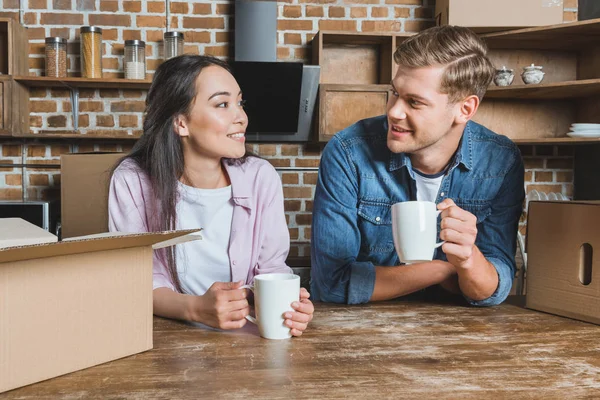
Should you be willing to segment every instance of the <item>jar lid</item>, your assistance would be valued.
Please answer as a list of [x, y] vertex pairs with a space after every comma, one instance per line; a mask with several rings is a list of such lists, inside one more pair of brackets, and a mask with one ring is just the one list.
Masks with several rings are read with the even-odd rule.
[[125, 46], [134, 46], [145, 47], [145, 42], [140, 40], [125, 40]]
[[535, 64], [531, 64], [530, 66], [526, 66], [522, 68], [525, 70], [540, 70], [544, 67], [540, 66], [536, 66]]
[[95, 26], [82, 26], [80, 29], [80, 33], [93, 33], [91, 32], [98, 33], [102, 34], [102, 28]]
[[496, 72], [511, 72], [512, 74], [513, 70], [514, 69], [509, 69], [505, 67], [507, 66], [502, 66], [502, 68], [498, 69], [496, 69]]
[[59, 37], [46, 37], [45, 39], [45, 43], [48, 44], [66, 44], [67, 42], [67, 40], [63, 38]]
[[172, 31], [168, 31], [164, 33], [164, 38], [178, 38], [182, 39], [184, 38], [184, 34], [181, 32]]

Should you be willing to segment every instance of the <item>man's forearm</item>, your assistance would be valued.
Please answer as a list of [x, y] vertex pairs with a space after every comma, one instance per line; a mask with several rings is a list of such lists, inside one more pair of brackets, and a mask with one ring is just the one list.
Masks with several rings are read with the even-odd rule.
[[438, 260], [434, 261], [402, 266], [387, 267], [377, 266], [375, 268], [376, 277], [374, 290], [372, 295], [370, 301], [378, 301], [391, 299], [406, 295], [425, 288], [443, 282], [457, 272], [451, 263]]
[[458, 274], [458, 282], [462, 293], [469, 298], [473, 300], [484, 300], [493, 295], [499, 284], [498, 274], [495, 267], [490, 263], [476, 246], [474, 246], [473, 254], [470, 259], [461, 266], [456, 266], [456, 270]]

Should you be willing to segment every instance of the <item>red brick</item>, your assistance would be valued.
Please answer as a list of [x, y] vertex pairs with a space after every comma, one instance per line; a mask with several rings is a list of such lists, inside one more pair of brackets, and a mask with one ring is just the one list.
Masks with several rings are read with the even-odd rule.
[[209, 15], [212, 13], [211, 8], [211, 4], [194, 4], [193, 9], [193, 14], [196, 15]]
[[45, 28], [29, 28], [27, 29], [28, 39], [31, 40], [37, 40], [44, 39], [46, 36], [45, 32]]
[[318, 178], [318, 173], [316, 172], [305, 172], [303, 175], [303, 184], [306, 185], [316, 185]]
[[566, 158], [564, 159], [548, 159], [546, 163], [546, 168], [549, 169], [572, 169], [573, 167], [573, 159], [571, 158]]
[[52, 8], [55, 10], [71, 10], [71, 0], [52, 0]]
[[116, 1], [115, 1], [104, 0], [100, 1], [100, 11], [109, 12], [117, 12], [119, 3], [120, 2]]
[[43, 119], [41, 115], [30, 115], [29, 118], [29, 123], [30, 127], [41, 128], [43, 125]]
[[71, 147], [70, 145], [62, 144], [58, 145], [54, 144], [50, 146], [51, 154], [52, 157], [57, 157], [61, 155], [62, 154], [66, 154], [71, 153]]
[[275, 156], [277, 153], [277, 146], [273, 144], [260, 144], [258, 147], [258, 154], [262, 157]]
[[345, 16], [345, 12], [346, 8], [344, 7], [335, 7], [331, 6], [330, 8], [329, 6], [328, 16], [331, 18], [344, 18]]
[[296, 224], [300, 226], [310, 226], [312, 221], [312, 217], [311, 214], [296, 214]]
[[305, 211], [310, 212], [314, 211], [313, 210], [313, 200], [306, 200], [305, 203]]
[[147, 11], [150, 13], [165, 13], [165, 9], [166, 9], [164, 1], [151, 1], [147, 2]]
[[268, 162], [272, 164], [272, 166], [277, 167], [290, 167], [291, 165], [290, 159], [268, 159]]
[[37, 25], [38, 23], [38, 14], [34, 12], [27, 12], [23, 14], [23, 23], [26, 25]]
[[385, 3], [388, 4], [394, 4], [413, 5], [422, 5], [422, 0], [385, 0]]
[[82, 112], [100, 112], [104, 110], [104, 106], [103, 102], [97, 101], [80, 101], [79, 104], [79, 111]]
[[123, 97], [128, 98], [140, 98], [143, 96], [143, 92], [140, 90], [124, 90], [123, 93]]
[[367, 16], [367, 8], [365, 7], [352, 7], [350, 11], [350, 17], [353, 18], [366, 18]]
[[[43, 25], [83, 25], [83, 14], [74, 14], [62, 13], [58, 14], [48, 13], [41, 13], [40, 24]], [[92, 16], [90, 16], [91, 21]]]
[[44, 145], [28, 145], [27, 148], [27, 157], [45, 157], [46, 153], [46, 146]]
[[295, 166], [298, 167], [318, 167], [319, 165], [320, 159], [296, 159]]
[[230, 46], [228, 45], [221, 45], [217, 46], [209, 46], [205, 47], [205, 54], [214, 56], [219, 57], [228, 57], [229, 55]]
[[137, 27], [166, 27], [166, 22], [164, 17], [160, 16], [138, 16], [137, 15], [136, 20]]
[[[131, 27], [131, 19], [129, 15], [116, 15], [94, 14], [89, 14], [89, 21], [90, 25], [99, 26], [107, 26], [109, 27], [118, 26]], [[139, 19], [144, 17], [137, 17], [138, 27], [140, 26]], [[150, 18], [149, 16], [145, 18]]]
[[5, 157], [19, 157], [21, 156], [22, 146], [20, 145], [11, 145], [5, 144], [1, 146], [2, 148], [2, 156]]
[[278, 20], [277, 25], [277, 31], [294, 30], [307, 30], [309, 31], [313, 29], [313, 25], [312, 21], [306, 20]]
[[9, 174], [5, 175], [5, 184], [8, 186], [21, 186], [22, 184], [22, 175], [20, 174]]
[[101, 127], [114, 127], [115, 123], [114, 124], [114, 119], [112, 115], [96, 115], [96, 126]]
[[290, 240], [298, 240], [299, 236], [299, 232], [298, 228], [288, 228], [289, 230]]
[[177, 16], [172, 16], [171, 19], [170, 24], [171, 30], [175, 30], [179, 28], [179, 20]]
[[81, 128], [85, 128], [89, 127], [89, 114], [79, 114], [78, 119], [78, 127]]
[[299, 178], [298, 173], [286, 173], [282, 174], [282, 181], [283, 185], [291, 185], [291, 184], [295, 185], [299, 183]]
[[356, 21], [352, 20], [319, 20], [319, 29], [322, 30], [348, 31], [354, 32], [357, 30], [357, 26]]
[[399, 21], [389, 20], [384, 21], [362, 21], [362, 31], [365, 32], [397, 32], [401, 31], [401, 24]]
[[535, 174], [535, 182], [552, 182], [553, 180], [553, 173], [550, 171], [536, 171]]
[[49, 176], [46, 174], [30, 174], [29, 177], [29, 185], [34, 186], [49, 186]]
[[95, 11], [96, 9], [95, 0], [77, 0], [76, 3], [76, 10], [79, 11]]
[[569, 171], [559, 171], [555, 172], [556, 176], [556, 180], [557, 182], [561, 182], [572, 183], [573, 181], [573, 172]]
[[231, 32], [216, 32], [216, 43], [228, 43], [232, 41], [232, 36]]
[[302, 16], [302, 10], [300, 6], [289, 6], [287, 5], [283, 7], [283, 17], [288, 18], [298, 18]]
[[394, 17], [397, 18], [408, 18], [410, 15], [410, 9], [405, 7], [395, 7], [394, 12]]
[[287, 212], [295, 211], [296, 212], [301, 210], [301, 201], [297, 200], [284, 200], [284, 210]]
[[187, 29], [224, 29], [225, 25], [224, 18], [215, 18], [205, 17], [207, 18], [199, 17], [183, 17], [183, 27]]
[[281, 155], [286, 156], [297, 156], [299, 153], [298, 145], [280, 145]]
[[57, 110], [57, 106], [55, 101], [47, 100], [43, 100], [45, 101], [30, 101], [30, 111], [36, 113], [49, 113], [56, 112]]
[[71, 38], [70, 37], [70, 28], [51, 28], [50, 32], [50, 36], [59, 37], [67, 39]]
[[291, 55], [290, 49], [286, 47], [278, 47], [277, 50], [277, 59], [280, 60], [285, 60], [290, 58], [290, 53]]
[[147, 42], [159, 42], [163, 40], [163, 31], [157, 30], [146, 30], [146, 34]]
[[123, 40], [142, 40], [141, 37], [141, 31], [137, 30], [123, 30]]
[[386, 7], [373, 7], [371, 11], [371, 16], [374, 18], [384, 18], [388, 17], [388, 8]]
[[120, 115], [119, 118], [119, 126], [122, 128], [129, 128], [138, 127], [138, 116], [136, 115]]
[[201, 43], [210, 43], [211, 40], [209, 31], [186, 31], [185, 34], [185, 41], [186, 43], [190, 42]]
[[349, 4], [379, 4], [380, 2], [380, 0], [345, 0], [344, 3]]
[[111, 112], [143, 112], [145, 109], [145, 101], [120, 101], [111, 103]]
[[137, 13], [141, 12], [142, 6], [141, 8], [142, 3], [139, 1], [124, 1], [123, 4], [123, 10], [124, 12]]
[[28, 3], [29, 9], [47, 9], [47, 4], [46, 0], [29, 0]]
[[573, 22], [578, 20], [578, 16], [576, 11], [564, 11], [563, 14], [563, 21], [566, 22]]
[[322, 6], [318, 6], [308, 5], [306, 7], [305, 14], [306, 12], [306, 17], [323, 17], [324, 15], [324, 11]]
[[19, 7], [19, 0], [4, 0], [4, 1], [3, 5], [5, 9], [18, 9]]
[[294, 50], [293, 58], [297, 60], [302, 60], [307, 62], [310, 61], [311, 54], [308, 47], [302, 47], [300, 48], [296, 48], [292, 49]]
[[8, 188], [4, 188], [6, 189], [0, 189], [0, 199], [3, 200], [18, 200], [22, 199], [23, 193], [22, 188], [16, 189]]
[[284, 196], [287, 199], [308, 198], [306, 199], [312, 198], [312, 191], [310, 187], [302, 187], [298, 186], [298, 187], [294, 186], [294, 187], [289, 186], [283, 188]]
[[217, 4], [216, 7], [216, 14], [219, 15], [231, 15], [234, 13], [232, 4]]
[[[578, 0], [564, 0], [563, 2], [563, 6], [565, 9], [572, 8], [578, 8]], [[6, 3], [6, 0], [5, 1]]]
[[67, 121], [65, 116], [61, 115], [52, 115], [54, 116], [49, 116], [47, 119], [48, 126], [54, 128], [62, 128], [66, 127], [66, 125]]
[[189, 10], [188, 3], [182, 2], [171, 2], [170, 5], [170, 12], [174, 14], [187, 14]]

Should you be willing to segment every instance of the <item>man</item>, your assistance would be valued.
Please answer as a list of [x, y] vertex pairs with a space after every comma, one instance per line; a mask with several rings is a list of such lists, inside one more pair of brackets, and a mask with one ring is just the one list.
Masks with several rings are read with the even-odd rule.
[[[322, 156], [314, 203], [312, 233], [312, 293], [315, 300], [352, 304], [396, 298], [436, 285], [454, 293], [461, 293], [470, 304], [482, 306], [494, 305], [503, 302], [510, 291], [515, 270], [516, 234], [524, 196], [524, 168], [518, 148], [507, 138], [471, 121], [496, 71], [487, 56], [486, 45], [467, 28], [444, 26], [428, 29], [406, 40], [393, 55], [399, 68], [393, 80], [386, 115], [363, 120], [335, 135], [327, 145]], [[433, 201], [441, 211], [440, 239], [446, 241], [432, 261], [401, 266], [394, 248], [391, 226], [391, 204], [411, 200]]]

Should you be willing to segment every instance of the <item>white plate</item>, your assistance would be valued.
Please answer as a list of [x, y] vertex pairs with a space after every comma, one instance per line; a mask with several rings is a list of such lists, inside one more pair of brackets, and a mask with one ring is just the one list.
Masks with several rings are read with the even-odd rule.
[[570, 130], [572, 131], [583, 132], [596, 131], [600, 131], [600, 127], [593, 127], [585, 128], [575, 127], [571, 127]]
[[584, 132], [586, 133], [580, 132], [569, 132], [568, 131], [567, 136], [575, 138], [600, 138], [600, 131], [595, 131], [593, 132]]
[[572, 127], [583, 128], [589, 128], [600, 129], [600, 124], [594, 123], [575, 123], [571, 124]]

